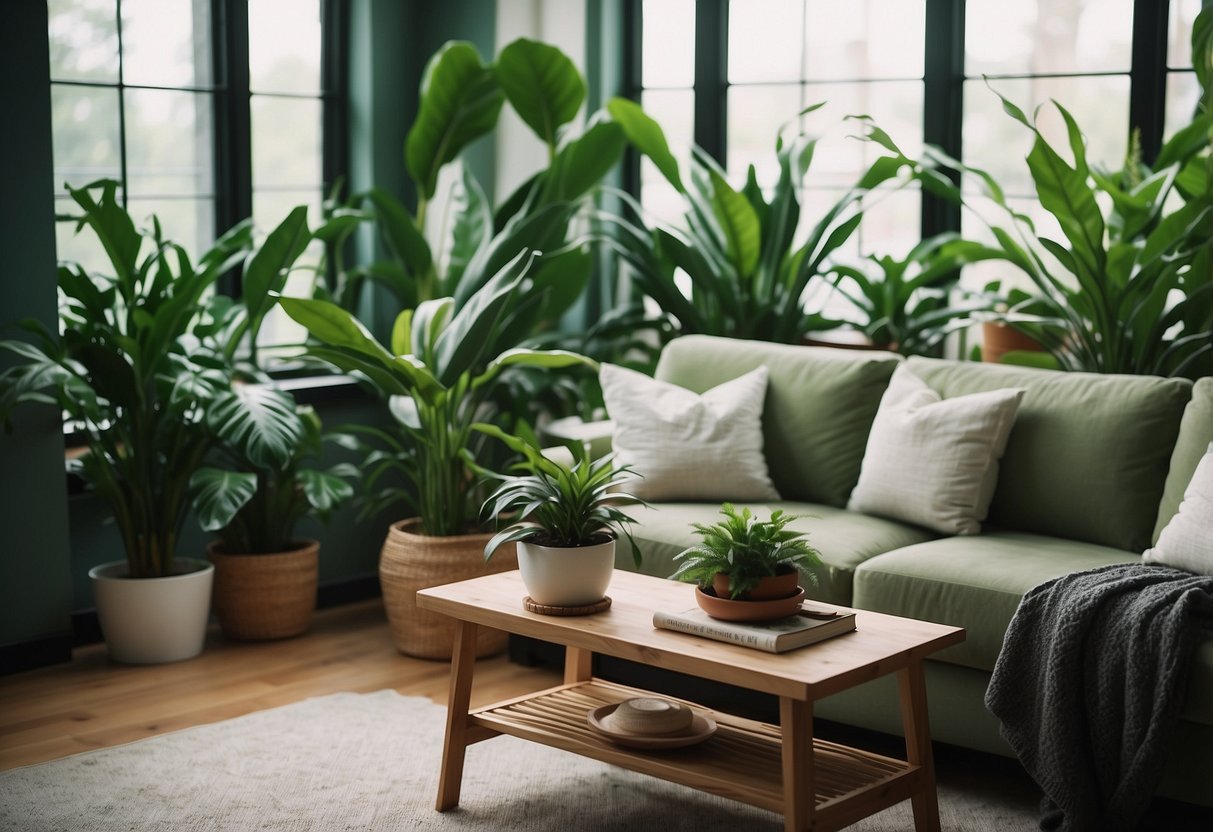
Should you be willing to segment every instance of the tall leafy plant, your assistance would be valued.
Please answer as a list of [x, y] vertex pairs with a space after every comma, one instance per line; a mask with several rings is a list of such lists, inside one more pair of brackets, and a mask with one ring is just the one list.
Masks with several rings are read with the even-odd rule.
[[117, 182], [105, 181], [69, 191], [81, 213], [76, 219], [78, 231], [87, 227], [106, 251], [113, 274], [89, 274], [80, 264], [64, 263], [59, 266], [61, 337], [30, 321], [24, 324], [34, 341], [5, 341], [1, 346], [23, 360], [0, 375], [0, 416], [5, 417], [22, 401], [54, 401], [87, 435], [88, 451], [74, 465], [111, 509], [123, 542], [131, 578], [173, 575], [178, 536], [189, 506], [189, 481], [214, 440], [205, 418], [208, 405], [229, 388], [229, 365], [225, 353], [201, 348], [201, 330], [222, 314], [207, 292], [218, 278], [239, 263], [252, 244], [248, 225], [237, 226], [194, 263], [183, 248], [165, 238], [157, 221], [150, 232], [141, 233], [117, 200]]
[[[638, 151], [651, 159], [666, 180], [683, 196], [686, 205], [682, 227], [647, 220], [645, 211], [629, 197], [622, 197], [631, 210], [622, 217], [605, 217], [613, 247], [634, 270], [638, 288], [677, 320], [683, 333], [699, 333], [797, 344], [809, 331], [834, 327], [840, 323], [805, 311], [804, 294], [812, 281], [826, 274], [835, 255], [855, 235], [867, 206], [888, 192], [931, 173], [924, 164], [899, 154], [884, 154], [813, 224], [804, 243], [796, 244], [795, 237], [801, 213], [799, 192], [809, 171], [818, 140], [804, 135], [785, 142], [782, 129], [776, 138], [775, 153], [780, 173], [768, 200], [751, 165], [744, 188], [735, 191], [716, 161], [696, 147], [693, 151], [688, 180], [684, 178], [660, 126], [634, 102], [614, 98], [607, 107]], [[684, 294], [675, 277], [681, 271], [690, 278], [690, 294]], [[812, 113], [823, 104], [807, 107], [798, 117]], [[884, 135], [865, 120], [870, 135]]]
[[[352, 314], [333, 303], [315, 299], [281, 298], [282, 307], [320, 343], [308, 352], [344, 371], [358, 373], [370, 381], [387, 399], [404, 436], [382, 431], [367, 431], [382, 444], [363, 465], [364, 485], [373, 495], [367, 509], [374, 511], [402, 501], [420, 516], [424, 534], [446, 536], [464, 533], [474, 525], [478, 510], [476, 453], [478, 445], [471, 426], [482, 419], [495, 386], [511, 368], [531, 366], [549, 370], [593, 362], [573, 353], [517, 348], [518, 333], [530, 330], [542, 308], [542, 286], [530, 276], [536, 255], [522, 250], [487, 280], [461, 305], [453, 297], [424, 301], [415, 310], [405, 309], [395, 321], [389, 346], [379, 343]], [[409, 487], [383, 487], [394, 474], [402, 475]]]

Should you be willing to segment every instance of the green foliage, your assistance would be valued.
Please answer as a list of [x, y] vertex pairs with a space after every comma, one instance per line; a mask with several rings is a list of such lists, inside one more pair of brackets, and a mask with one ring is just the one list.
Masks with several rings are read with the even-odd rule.
[[837, 290], [860, 313], [861, 319], [856, 325], [878, 348], [895, 350], [905, 355], [933, 355], [948, 335], [973, 324], [973, 312], [988, 308], [988, 302], [973, 298], [957, 303], [952, 302], [951, 295], [956, 290], [962, 265], [991, 257], [987, 249], [979, 244], [961, 239], [955, 233], [945, 233], [921, 241], [902, 258], [872, 255], [856, 266], [839, 265], [831, 268]]
[[195, 512], [204, 531], [217, 531], [227, 552], [249, 554], [289, 551], [297, 522], [309, 514], [325, 520], [334, 508], [354, 496], [351, 482], [359, 473], [351, 464], [340, 464], [323, 471], [306, 466], [321, 457], [324, 441], [319, 417], [309, 408], [298, 407], [290, 393], [262, 385], [240, 385], [220, 395], [205, 417], [217, 440], [214, 463], [223, 467], [204, 466], [191, 476]]
[[486, 561], [501, 545], [516, 541], [531, 540], [540, 545], [555, 547], [578, 547], [603, 542], [603, 538], [623, 534], [631, 541], [635, 563], [639, 568], [641, 555], [626, 527], [634, 520], [618, 507], [645, 504], [643, 500], [618, 490], [625, 484], [629, 466], [615, 467], [613, 454], [592, 461], [583, 450], [571, 469], [546, 458], [532, 442], [506, 433], [494, 425], [476, 424], [475, 429], [500, 440], [523, 458], [513, 468], [527, 473], [521, 476], [491, 475], [503, 482], [484, 503], [481, 512], [491, 518], [510, 517], [511, 523], [489, 541], [484, 550]]
[[1088, 162], [1085, 138], [1071, 114], [1060, 103], [1052, 102], [1066, 124], [1070, 161], [1018, 107], [1003, 97], [1004, 111], [1034, 134], [1034, 145], [1026, 160], [1042, 207], [1054, 217], [1062, 232], [1062, 241], [1040, 234], [1030, 219], [1012, 208], [998, 184], [986, 172], [954, 163], [981, 182], [986, 195], [1001, 209], [1002, 218], [989, 224], [996, 242], [986, 253], [1015, 265], [1029, 277], [1035, 289], [1031, 312], [1014, 304], [1001, 318], [1040, 341], [1062, 369], [1094, 372], [1200, 376], [1212, 370], [1213, 344], [1210, 334], [1213, 321], [1213, 197], [1208, 178], [1210, 116], [1203, 112], [1165, 144], [1153, 170], [1133, 151], [1118, 171], [1104, 170]]
[[[726, 503], [721, 508], [724, 520], [711, 525], [696, 523], [692, 526], [703, 541], [674, 557], [681, 564], [670, 578], [697, 583], [705, 589], [710, 587], [716, 574], [728, 575], [731, 597], [735, 598], [753, 589], [761, 578], [775, 575], [790, 568], [810, 568], [821, 564], [820, 553], [809, 544], [804, 534], [784, 527], [800, 517], [775, 510], [768, 521], [760, 521], [747, 507], [738, 512], [733, 505]], [[815, 581], [815, 575], [808, 571], [807, 578]]]
[[224, 350], [210, 347], [213, 332], [238, 319], [226, 298], [207, 297], [207, 290], [252, 249], [248, 225], [233, 228], [194, 264], [182, 247], [164, 238], [157, 220], [150, 232], [140, 232], [117, 199], [117, 182], [103, 181], [70, 192], [81, 213], [74, 220], [78, 231], [86, 227], [96, 236], [109, 258], [113, 275], [89, 274], [76, 263], [59, 265], [62, 337], [28, 323], [35, 342], [11, 341], [0, 345], [23, 361], [0, 374], [0, 417], [7, 421], [13, 407], [24, 401], [53, 401], [88, 435], [88, 449], [75, 466], [111, 510], [123, 540], [131, 577], [152, 577], [173, 574], [176, 543], [189, 505], [189, 480], [214, 441], [205, 415], [228, 389], [232, 370]]
[[[803, 300], [810, 282], [828, 272], [832, 258], [858, 229], [867, 202], [918, 179], [928, 188], [938, 175], [928, 163], [909, 159], [878, 129], [862, 118], [870, 139], [888, 150], [815, 222], [803, 244], [793, 243], [801, 214], [800, 197], [818, 139], [800, 135], [785, 143], [781, 130], [774, 147], [780, 172], [769, 200], [764, 196], [752, 165], [744, 189], [733, 190], [715, 160], [697, 148], [693, 149], [689, 186], [684, 180], [659, 125], [632, 102], [615, 99], [607, 107], [637, 150], [651, 159], [670, 184], [683, 195], [686, 205], [682, 227], [647, 220], [645, 211], [626, 194], [619, 195], [628, 209], [621, 216], [601, 215], [611, 245], [633, 269], [638, 290], [654, 299], [664, 312], [676, 319], [681, 331], [798, 344], [809, 331], [833, 328], [843, 323], [805, 312]], [[691, 278], [689, 296], [677, 285], [675, 277], [680, 270]], [[798, 117], [820, 108], [819, 104], [806, 108]]]
[[[534, 367], [548, 371], [593, 362], [579, 355], [559, 350], [535, 350], [516, 347], [522, 333], [530, 332], [542, 308], [543, 284], [530, 276], [536, 256], [524, 249], [507, 262], [464, 301], [448, 298], [430, 300], [400, 314], [393, 329], [390, 349], [377, 341], [351, 313], [324, 300], [281, 298], [283, 309], [322, 343], [308, 352], [342, 371], [360, 374], [389, 402], [404, 440], [386, 431], [362, 431], [369, 454], [363, 466], [364, 485], [371, 497], [365, 509], [370, 514], [402, 501], [416, 509], [426, 534], [444, 536], [464, 533], [477, 515], [475, 449], [472, 427], [501, 378], [515, 368]], [[412, 485], [403, 489], [393, 483], [393, 475]]]

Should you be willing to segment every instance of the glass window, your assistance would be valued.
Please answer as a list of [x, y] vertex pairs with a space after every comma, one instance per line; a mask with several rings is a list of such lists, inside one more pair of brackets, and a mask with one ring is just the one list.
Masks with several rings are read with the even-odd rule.
[[1202, 0], [1171, 0], [1168, 32], [1167, 75], [1164, 136], [1169, 136], [1190, 122], [1199, 102], [1201, 90], [1192, 66], [1191, 38], [1193, 23], [1201, 8]]

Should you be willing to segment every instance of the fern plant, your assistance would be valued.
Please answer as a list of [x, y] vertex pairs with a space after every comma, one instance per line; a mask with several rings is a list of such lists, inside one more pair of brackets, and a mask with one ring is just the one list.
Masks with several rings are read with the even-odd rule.
[[[760, 521], [748, 507], [739, 511], [731, 504], [725, 502], [720, 510], [726, 519], [711, 525], [693, 523], [694, 531], [703, 541], [675, 556], [680, 565], [671, 578], [696, 583], [705, 589], [711, 586], [716, 574], [728, 576], [730, 597], [735, 598], [752, 590], [762, 578], [785, 572], [789, 569], [808, 568], [821, 564], [820, 552], [811, 546], [805, 537], [805, 533], [787, 529], [787, 525], [800, 517], [775, 510], [768, 521]], [[810, 581], [817, 580], [812, 573], [806, 573]]]
[[478, 424], [475, 428], [500, 440], [523, 458], [513, 468], [527, 473], [521, 476], [491, 475], [503, 482], [484, 504], [484, 514], [493, 517], [512, 516], [514, 521], [490, 540], [484, 550], [486, 561], [501, 546], [509, 542], [530, 540], [539, 545], [558, 548], [572, 548], [602, 543], [619, 535], [626, 537], [631, 545], [636, 567], [640, 566], [640, 552], [626, 526], [634, 521], [619, 507], [646, 504], [642, 499], [618, 490], [624, 482], [630, 466], [615, 466], [613, 453], [592, 461], [584, 450], [570, 468], [544, 456], [534, 443], [506, 433], [494, 425]]

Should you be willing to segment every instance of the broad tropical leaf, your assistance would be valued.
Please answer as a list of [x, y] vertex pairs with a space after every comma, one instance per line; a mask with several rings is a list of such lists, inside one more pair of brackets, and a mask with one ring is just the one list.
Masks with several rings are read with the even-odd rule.
[[256, 492], [257, 478], [254, 473], [223, 470], [208, 467], [197, 470], [190, 479], [190, 487], [194, 494], [194, 509], [201, 527], [206, 531], [218, 531], [229, 525], [240, 509], [252, 499]]
[[586, 85], [572, 61], [558, 47], [521, 37], [501, 50], [494, 69], [500, 85], [511, 105], [521, 118], [554, 153], [557, 144], [559, 128], [574, 119], [586, 97]]
[[240, 450], [241, 454], [257, 467], [268, 468], [279, 468], [286, 465], [303, 435], [304, 428], [295, 408], [295, 402], [289, 394], [269, 386], [257, 385], [239, 385], [228, 393], [221, 395], [207, 413], [208, 424], [225, 443]]

